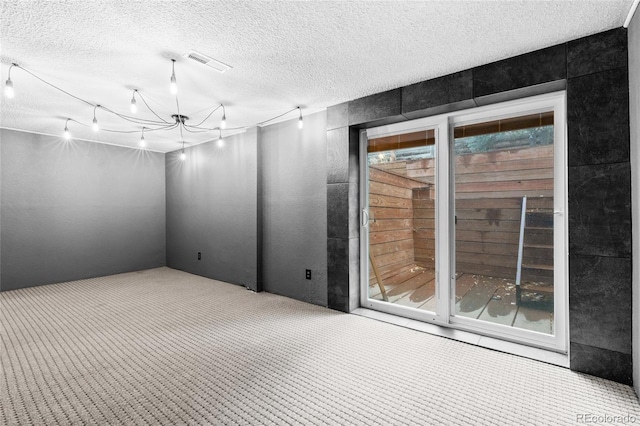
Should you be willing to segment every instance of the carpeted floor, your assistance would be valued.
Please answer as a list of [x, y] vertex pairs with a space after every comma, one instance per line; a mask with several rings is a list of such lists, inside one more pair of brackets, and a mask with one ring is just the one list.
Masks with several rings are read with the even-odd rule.
[[577, 373], [562, 368], [426, 334], [358, 316], [344, 314], [267, 293], [255, 294], [243, 288], [165, 268], [0, 293], [2, 332], [0, 394], [1, 424], [69, 425], [74, 424], [214, 424], [459, 425], [566, 425], [586, 423], [586, 419], [615, 420], [614, 416], [631, 416], [640, 424], [640, 405], [631, 387]]

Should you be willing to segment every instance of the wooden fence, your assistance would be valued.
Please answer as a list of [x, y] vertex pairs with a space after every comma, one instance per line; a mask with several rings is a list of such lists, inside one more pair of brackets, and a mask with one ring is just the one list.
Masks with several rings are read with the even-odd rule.
[[[515, 278], [518, 248], [522, 196], [527, 195], [529, 208], [553, 209], [553, 145], [473, 154], [458, 155], [455, 159], [456, 271], [506, 278]], [[370, 167], [370, 202], [372, 217], [376, 219], [370, 228], [371, 253], [379, 264], [382, 275], [409, 262], [413, 262], [419, 266], [433, 268], [435, 255], [435, 172], [433, 158], [415, 161], [384, 163]]]

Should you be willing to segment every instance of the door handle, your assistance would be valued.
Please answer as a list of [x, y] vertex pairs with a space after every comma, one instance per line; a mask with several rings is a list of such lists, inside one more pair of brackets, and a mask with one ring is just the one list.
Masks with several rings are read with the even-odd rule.
[[368, 212], [364, 209], [362, 211], [362, 225], [363, 227], [367, 227], [369, 223], [369, 216]]

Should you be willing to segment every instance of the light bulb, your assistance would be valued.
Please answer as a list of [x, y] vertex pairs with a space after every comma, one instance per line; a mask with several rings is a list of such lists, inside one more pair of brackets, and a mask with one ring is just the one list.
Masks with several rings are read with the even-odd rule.
[[186, 155], [184, 151], [182, 152], [181, 152], [180, 156], [180, 160], [184, 161], [186, 159]]
[[222, 137], [220, 137], [217, 142], [217, 146], [220, 148], [224, 147], [224, 141]]
[[298, 123], [298, 128], [301, 129], [302, 129], [304, 124], [303, 125], [303, 121], [302, 117], [300, 117]]
[[172, 75], [171, 77], [170, 90], [171, 94], [177, 94], [177, 85], [175, 75]]
[[143, 148], [147, 146], [146, 140], [145, 140], [144, 136], [141, 136], [139, 143], [139, 146]]
[[226, 127], [226, 115], [223, 114], [223, 115], [220, 126], [221, 129], [225, 129]]
[[63, 136], [65, 140], [70, 140], [71, 138], [71, 136], [70, 131], [69, 131], [67, 126], [65, 126], [64, 132]]
[[176, 60], [172, 59], [172, 72], [170, 82], [170, 90], [171, 94], [177, 94], [177, 86], [175, 72], [175, 61]]
[[93, 120], [92, 128], [94, 132], [98, 132], [99, 131], [99, 127], [98, 122], [96, 117], [94, 117]]
[[13, 84], [10, 78], [6, 81], [5, 86], [5, 94], [7, 98], [14, 98], [15, 94], [13, 86]]
[[137, 106], [135, 96], [135, 94], [133, 98], [132, 96], [130, 108], [131, 112], [135, 114], [137, 111]]

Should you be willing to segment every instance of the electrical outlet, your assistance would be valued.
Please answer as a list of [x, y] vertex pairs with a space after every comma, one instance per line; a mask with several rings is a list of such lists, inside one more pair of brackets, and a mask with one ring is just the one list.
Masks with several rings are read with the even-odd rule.
[[306, 269], [306, 278], [307, 280], [311, 280], [311, 271], [310, 269]]
[[197, 255], [197, 259], [200, 260], [201, 260], [201, 252], [198, 252]]

